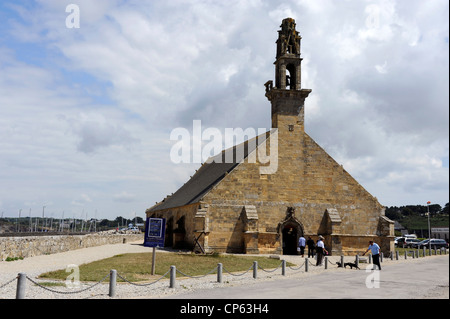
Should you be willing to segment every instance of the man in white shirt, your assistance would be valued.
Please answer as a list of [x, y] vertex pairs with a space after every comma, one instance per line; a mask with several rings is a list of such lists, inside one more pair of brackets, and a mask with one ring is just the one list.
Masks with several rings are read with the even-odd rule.
[[370, 249], [371, 251], [373, 260], [373, 264], [379, 267], [377, 268], [380, 270], [381, 270], [380, 259], [379, 260], [381, 250], [378, 244], [374, 243], [373, 241], [369, 241], [369, 246], [367, 250], [363, 253], [363, 257]]
[[302, 236], [300, 236], [299, 241], [300, 254], [303, 258], [304, 256], [304, 252], [306, 244], [306, 241], [304, 237]]
[[322, 265], [322, 259], [323, 257], [327, 252], [323, 243], [324, 237], [320, 235], [318, 240], [316, 246], [317, 259], [316, 266], [318, 266]]

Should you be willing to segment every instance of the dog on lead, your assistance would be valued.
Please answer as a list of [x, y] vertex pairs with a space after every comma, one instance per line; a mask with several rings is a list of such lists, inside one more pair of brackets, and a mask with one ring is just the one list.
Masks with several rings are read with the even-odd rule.
[[348, 265], [352, 270], [354, 266], [356, 269], [361, 269], [355, 264], [357, 263], [345, 263], [344, 266], [345, 269]]
[[[354, 266], [357, 269], [361, 269], [355, 264], [357, 263], [351, 263], [347, 262], [349, 263], [344, 263], [344, 267], [345, 269], [348, 265], [352, 270]], [[338, 268], [342, 268], [343, 267], [341, 262], [336, 262], [336, 263], [338, 266]]]

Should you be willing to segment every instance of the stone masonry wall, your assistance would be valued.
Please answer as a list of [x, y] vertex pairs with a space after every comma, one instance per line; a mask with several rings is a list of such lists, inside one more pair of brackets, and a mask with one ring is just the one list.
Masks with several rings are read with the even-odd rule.
[[76, 235], [40, 236], [18, 237], [0, 237], [0, 260], [4, 261], [8, 257], [14, 258], [17, 257], [29, 257], [47, 254], [51, 254], [84, 248], [109, 244], [123, 243], [125, 241], [129, 242], [134, 241], [144, 240], [144, 234], [122, 234], [100, 233], [94, 233], [96, 234]]
[[[198, 203], [154, 212], [151, 217], [167, 217], [166, 246], [193, 248], [195, 238], [199, 237], [199, 242], [206, 252], [255, 253], [282, 253], [283, 238], [280, 226], [286, 221], [289, 207], [294, 209], [293, 219], [300, 224], [303, 235], [316, 238], [319, 234], [325, 236], [325, 245], [335, 254], [352, 254], [357, 251], [365, 250], [369, 239], [379, 240], [383, 250], [389, 250], [393, 242], [393, 227], [386, 218], [386, 226], [380, 227], [380, 219], [384, 219], [384, 207], [312, 139], [304, 132], [302, 123], [297, 116], [277, 116], [278, 136], [278, 169], [272, 174], [261, 174], [259, 163], [241, 163], [208, 192], [201, 200], [202, 204]], [[249, 229], [243, 209], [247, 205], [254, 207], [257, 216]], [[336, 212], [337, 219], [332, 222], [326, 212], [331, 209]], [[183, 233], [177, 233], [178, 222], [184, 218]], [[271, 136], [268, 140], [267, 150], [270, 150]], [[201, 236], [199, 230], [205, 230]], [[199, 214], [201, 206], [203, 211]]]
[[194, 242], [195, 232], [194, 225], [194, 217], [198, 208], [198, 204], [192, 204], [194, 205], [189, 205], [162, 210], [148, 215], [147, 217], [162, 218], [166, 218], [165, 246], [177, 248], [194, 248]]
[[[202, 200], [210, 205], [208, 212], [211, 233], [208, 238], [209, 248], [213, 250], [234, 252], [241, 251], [245, 241], [244, 227], [241, 216], [243, 205], [255, 205], [258, 215], [258, 234], [254, 233], [253, 237], [258, 236], [258, 244], [260, 252], [280, 252], [281, 240], [277, 227], [286, 217], [287, 207], [295, 207], [295, 217], [301, 224], [305, 235], [314, 236], [320, 234], [328, 236], [331, 244], [331, 235], [343, 238], [338, 249], [343, 253], [359, 250], [366, 246], [368, 238], [376, 238], [380, 216], [384, 216], [384, 207], [369, 193], [304, 132], [300, 126], [288, 117], [277, 119], [283, 128], [279, 129], [278, 149], [280, 154], [278, 168], [275, 174], [261, 175], [259, 171], [259, 164], [242, 163], [209, 192]], [[339, 226], [334, 229], [322, 226], [326, 224], [325, 211], [330, 208], [337, 209], [342, 221]], [[289, 123], [295, 126], [293, 131], [286, 130]]]

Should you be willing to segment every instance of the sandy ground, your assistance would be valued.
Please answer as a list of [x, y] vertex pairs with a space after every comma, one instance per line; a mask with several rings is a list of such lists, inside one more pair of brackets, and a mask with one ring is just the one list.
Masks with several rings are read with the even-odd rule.
[[[274, 272], [258, 271], [258, 279], [253, 279], [251, 271], [243, 276], [238, 276], [224, 273], [223, 283], [217, 283], [215, 274], [200, 278], [177, 278], [177, 288], [168, 288], [168, 278], [162, 278], [154, 284], [144, 286], [126, 283], [118, 284], [115, 298], [127, 299], [132, 298], [158, 298], [165, 297], [172, 298], [179, 295], [205, 291], [209, 289], [229, 287], [246, 287], [256, 284], [289, 278], [293, 280], [306, 280], [313, 276], [317, 276], [324, 272], [328, 275], [345, 271], [350, 271], [350, 269], [337, 268], [336, 262], [340, 260], [340, 256], [333, 256], [329, 257], [328, 269], [315, 266], [315, 260], [311, 259], [308, 273], [304, 271], [304, 263], [305, 259], [300, 256], [279, 256], [287, 261], [303, 267], [287, 267], [285, 276], [281, 276], [281, 268]], [[0, 262], [0, 299], [14, 299], [16, 290], [16, 278], [19, 273], [26, 273], [29, 278], [38, 283], [41, 282], [36, 278], [39, 274], [53, 270], [63, 269], [72, 264], [79, 265], [125, 253], [151, 252], [152, 248], [144, 247], [140, 241], [132, 243], [108, 245], [86, 248], [57, 254], [37, 256], [11, 262]], [[26, 299], [84, 299], [88, 298], [109, 299], [108, 292], [109, 283], [108, 279], [90, 289], [91, 283], [83, 283], [74, 290], [63, 287], [51, 288], [59, 292], [53, 292], [28, 281], [26, 289]], [[449, 299], [448, 274], [448, 268], [445, 277], [441, 282], [415, 295], [422, 299]], [[394, 265], [400, 263], [426, 263], [427, 258], [448, 258], [448, 255], [414, 259], [409, 257], [406, 261], [402, 256], [399, 261], [385, 258], [382, 266]], [[345, 262], [353, 262], [355, 257], [345, 256]], [[78, 294], [78, 290], [87, 288]], [[364, 264], [360, 264], [362, 268], [367, 266]], [[321, 298], [327, 298], [326, 293]]]

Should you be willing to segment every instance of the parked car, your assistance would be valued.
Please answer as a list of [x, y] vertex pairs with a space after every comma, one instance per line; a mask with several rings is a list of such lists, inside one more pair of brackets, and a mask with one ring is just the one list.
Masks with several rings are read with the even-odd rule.
[[405, 245], [404, 246], [409, 248], [413, 248], [415, 244], [420, 243], [418, 242], [422, 242], [420, 240], [412, 238], [406, 238], [405, 243]]
[[406, 246], [406, 242], [407, 238], [403, 237], [401, 237], [397, 240], [397, 244], [396, 246], [401, 248], [405, 248]]
[[[431, 247], [432, 249], [439, 248], [446, 248], [446, 250], [449, 246], [447, 242], [445, 240], [441, 239], [431, 239]], [[422, 241], [421, 242], [413, 244], [413, 248], [421, 248], [426, 247], [424, 248], [429, 248], [429, 239], [426, 239]]]

